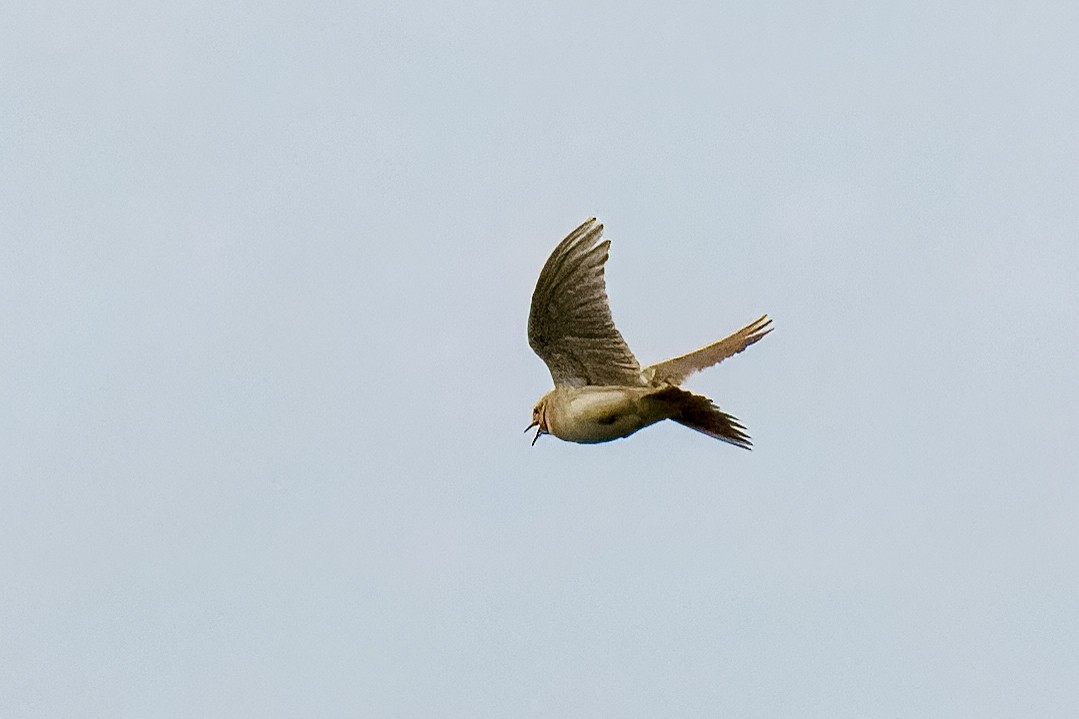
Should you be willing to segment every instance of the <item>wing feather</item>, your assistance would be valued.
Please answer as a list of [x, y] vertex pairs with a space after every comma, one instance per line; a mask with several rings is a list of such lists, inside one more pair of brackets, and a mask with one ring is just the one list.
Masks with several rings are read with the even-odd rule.
[[528, 325], [529, 344], [548, 366], [555, 384], [572, 386], [603, 385], [637, 386], [644, 383], [639, 364], [613, 323], [605, 287], [604, 265], [608, 257], [609, 240], [601, 240], [604, 226], [592, 217], [572, 232], [555, 248], [542, 269], [532, 299]]
[[644, 369], [644, 376], [654, 385], [666, 384], [679, 385], [691, 374], [714, 365], [731, 356], [740, 352], [761, 339], [772, 330], [770, 319], [765, 315], [725, 338], [695, 351], [650, 366]]

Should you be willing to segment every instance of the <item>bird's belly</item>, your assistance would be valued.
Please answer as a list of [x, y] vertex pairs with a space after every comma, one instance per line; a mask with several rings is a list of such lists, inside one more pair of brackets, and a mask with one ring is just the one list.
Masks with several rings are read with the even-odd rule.
[[640, 391], [635, 389], [582, 388], [582, 390], [563, 402], [549, 420], [551, 433], [563, 440], [579, 443], [595, 443], [604, 442], [627, 436], [661, 418], [650, 419], [642, 416], [638, 404]]

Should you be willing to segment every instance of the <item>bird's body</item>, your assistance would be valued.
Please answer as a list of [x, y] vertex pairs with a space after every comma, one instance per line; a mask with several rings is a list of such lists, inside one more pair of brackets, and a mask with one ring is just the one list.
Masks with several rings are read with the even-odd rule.
[[529, 343], [550, 369], [555, 385], [534, 407], [531, 427], [538, 426], [536, 438], [545, 433], [576, 443], [600, 443], [624, 437], [666, 418], [748, 450], [751, 444], [742, 424], [704, 397], [690, 393], [679, 386], [690, 374], [715, 364], [755, 343], [771, 330], [766, 315], [724, 339], [693, 352], [642, 369], [614, 325], [608, 307], [603, 272], [610, 241], [601, 241], [603, 226], [593, 218], [581, 225], [555, 248], [541, 272], [533, 297], [528, 326]]
[[578, 387], [556, 386], [540, 400], [543, 411], [543, 421], [549, 433], [563, 440], [581, 443], [599, 443], [627, 436], [644, 427], [666, 418], [648, 398], [653, 389], [646, 387], [590, 386]]
[[624, 437], [652, 424], [669, 419], [720, 439], [741, 445], [749, 443], [743, 427], [732, 417], [720, 411], [708, 399], [671, 385], [655, 387], [590, 386], [580, 387], [557, 386], [543, 397], [536, 406], [540, 408], [540, 425], [549, 433], [562, 440], [588, 444], [604, 442]]

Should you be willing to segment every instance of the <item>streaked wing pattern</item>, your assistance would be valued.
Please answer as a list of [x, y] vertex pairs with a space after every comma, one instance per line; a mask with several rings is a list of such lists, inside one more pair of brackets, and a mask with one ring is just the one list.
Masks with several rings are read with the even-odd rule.
[[566, 237], [554, 250], [541, 271], [532, 299], [528, 325], [529, 344], [549, 368], [555, 385], [583, 386], [588, 385], [639, 386], [644, 383], [639, 364], [613, 323], [605, 290], [604, 265], [608, 256], [609, 240], [600, 241], [604, 226], [592, 217]]

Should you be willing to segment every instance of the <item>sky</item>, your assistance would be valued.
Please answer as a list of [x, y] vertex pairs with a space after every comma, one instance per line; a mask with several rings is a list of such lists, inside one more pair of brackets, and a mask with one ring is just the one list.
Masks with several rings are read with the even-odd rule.
[[[1079, 351], [1079, 45], [1079, 8], [1072, 2], [688, 3], [664, 7], [618, 3], [194, 2], [182, 3], [22, 3], [4, 9], [0, 40], [0, 715], [6, 717], [1073, 717], [1079, 715]], [[667, 422], [610, 444], [583, 446], [522, 434], [551, 376], [526, 343], [526, 319], [535, 278], [555, 243], [593, 214], [613, 243], [606, 273], [614, 321], [643, 364], [704, 346], [768, 312], [776, 331], [744, 353], [688, 381], [746, 424], [756, 446], [746, 452]]]

